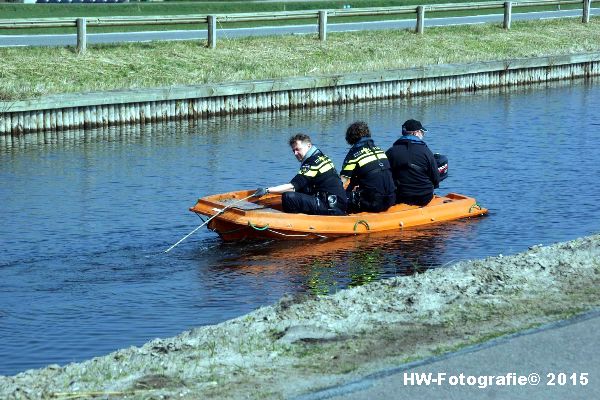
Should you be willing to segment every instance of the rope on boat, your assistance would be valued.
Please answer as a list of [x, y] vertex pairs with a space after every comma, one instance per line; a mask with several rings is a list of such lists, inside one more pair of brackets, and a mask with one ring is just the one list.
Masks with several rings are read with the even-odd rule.
[[471, 213], [474, 208], [476, 208], [480, 210], [482, 209], [481, 205], [479, 203], [475, 202], [474, 205], [473, 203], [469, 209], [469, 213]]
[[252, 228], [258, 231], [263, 231], [268, 229], [269, 228], [269, 224], [268, 223], [263, 227], [262, 228], [255, 225], [250, 221], [248, 221], [248, 225]]
[[209, 218], [201, 224], [166, 250], [165, 249], [164, 253], [168, 253], [170, 251], [190, 236], [213, 219], [225, 212], [227, 209], [231, 208], [237, 204], [250, 198], [254, 196], [254, 193], [246, 197], [238, 200], [223, 208], [219, 210], [216, 214]]
[[353, 229], [356, 233], [357, 227], [360, 224], [362, 224], [368, 229], [366, 230], [370, 230], [370, 227], [367, 221], [363, 220], [359, 220], [354, 224], [354, 228]]
[[273, 233], [276, 234], [287, 237], [307, 237], [312, 235], [321, 239], [328, 239], [328, 237], [324, 235], [321, 235], [316, 233], [296, 234], [288, 234], [274, 230], [275, 229], [268, 229], [268, 231]]

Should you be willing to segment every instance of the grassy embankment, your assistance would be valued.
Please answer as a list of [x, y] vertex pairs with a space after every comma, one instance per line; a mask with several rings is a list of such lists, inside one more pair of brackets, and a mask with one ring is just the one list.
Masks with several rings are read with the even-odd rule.
[[161, 42], [90, 46], [86, 55], [77, 55], [72, 48], [0, 48], [0, 100], [17, 100], [50, 94], [212, 83], [246, 80], [384, 70], [420, 66], [431, 64], [460, 63], [600, 51], [600, 18], [594, 17], [589, 24], [583, 24], [577, 19], [568, 19], [513, 23], [513, 29], [506, 31], [498, 24], [428, 28], [422, 37], [406, 30], [368, 32], [330, 33], [326, 43], [321, 43], [313, 35], [231, 39], [220, 37], [216, 50], [205, 48], [205, 42]]

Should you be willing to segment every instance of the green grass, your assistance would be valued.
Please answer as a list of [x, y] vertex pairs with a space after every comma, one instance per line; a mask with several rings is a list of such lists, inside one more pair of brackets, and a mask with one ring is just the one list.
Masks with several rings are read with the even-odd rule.
[[595, 17], [588, 25], [573, 19], [513, 23], [513, 29], [506, 31], [496, 24], [428, 28], [422, 36], [404, 30], [339, 33], [331, 33], [326, 43], [320, 43], [314, 35], [232, 39], [219, 38], [217, 49], [207, 49], [205, 41], [189, 42], [161, 42], [90, 46], [85, 55], [77, 55], [73, 48], [0, 48], [0, 100], [25, 99], [49, 94], [143, 88], [277, 78], [296, 76], [306, 76], [404, 68], [435, 64], [460, 63], [591, 52], [600, 51], [600, 18]]

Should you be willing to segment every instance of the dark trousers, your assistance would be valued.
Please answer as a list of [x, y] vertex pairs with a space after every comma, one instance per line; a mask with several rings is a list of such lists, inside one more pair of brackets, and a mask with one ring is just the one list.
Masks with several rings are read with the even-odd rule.
[[433, 193], [429, 193], [429, 194], [418, 196], [397, 196], [396, 199], [396, 203], [403, 203], [411, 205], [424, 206], [428, 204], [433, 198]]
[[301, 213], [313, 215], [343, 215], [346, 213], [337, 208], [329, 209], [327, 204], [326, 204], [318, 198], [314, 196], [302, 193], [294, 192], [285, 192], [282, 196], [282, 203], [283, 211], [287, 213]]
[[385, 211], [396, 203], [394, 192], [390, 195], [383, 195], [375, 193], [373, 194], [366, 194], [363, 192], [359, 191], [357, 192], [350, 192], [348, 198], [352, 200], [349, 203], [349, 211], [354, 213], [363, 212], [380, 212]]

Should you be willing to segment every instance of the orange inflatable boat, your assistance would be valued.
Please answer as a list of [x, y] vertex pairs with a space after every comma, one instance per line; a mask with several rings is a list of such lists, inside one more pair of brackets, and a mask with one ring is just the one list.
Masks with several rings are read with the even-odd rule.
[[281, 211], [281, 195], [269, 194], [258, 199], [251, 196], [254, 191], [237, 191], [203, 197], [189, 210], [201, 216], [209, 217], [208, 228], [219, 234], [223, 240], [229, 241], [256, 238], [296, 239], [329, 238], [378, 232], [400, 230], [411, 227], [484, 215], [488, 210], [480, 206], [474, 198], [449, 192], [446, 196], [437, 196], [427, 205], [422, 207], [398, 204], [381, 213], [359, 213], [342, 216], [322, 216], [285, 213]]

